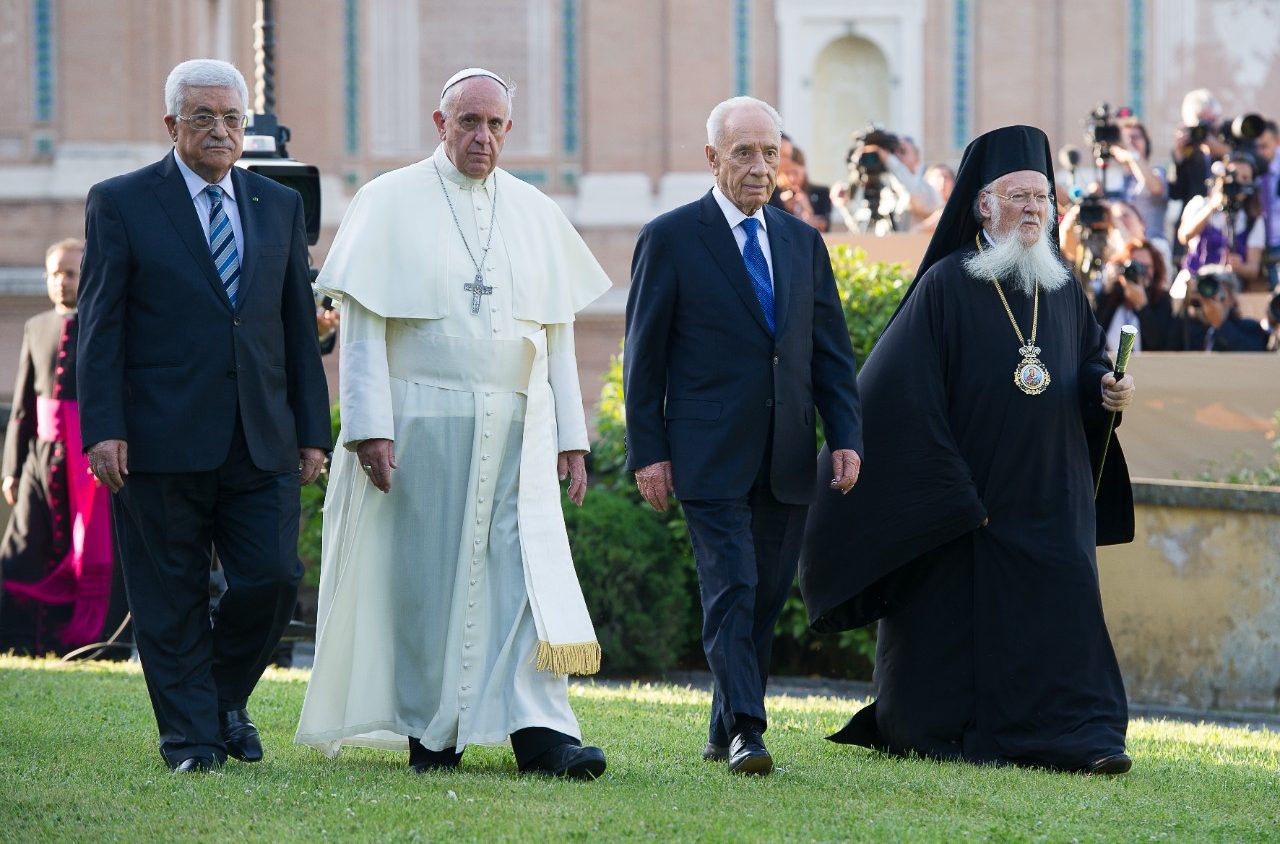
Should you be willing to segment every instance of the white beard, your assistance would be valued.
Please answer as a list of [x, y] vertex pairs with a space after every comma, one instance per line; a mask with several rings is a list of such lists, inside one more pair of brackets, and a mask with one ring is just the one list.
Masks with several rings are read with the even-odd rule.
[[[1046, 223], [1035, 243], [1029, 247], [1022, 244], [1015, 229], [1001, 238], [993, 237], [994, 243], [984, 243], [984, 248], [964, 260], [964, 267], [969, 274], [980, 280], [990, 283], [995, 278], [1030, 296], [1034, 293], [1037, 279], [1041, 288], [1047, 291], [1057, 290], [1072, 280], [1071, 272], [1057, 256], [1048, 241]], [[993, 227], [999, 227], [999, 210], [992, 218]]]

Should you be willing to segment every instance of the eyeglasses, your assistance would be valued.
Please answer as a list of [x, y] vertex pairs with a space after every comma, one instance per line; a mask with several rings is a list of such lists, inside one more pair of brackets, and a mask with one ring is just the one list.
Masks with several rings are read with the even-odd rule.
[[228, 131], [237, 131], [245, 128], [248, 122], [248, 116], [237, 113], [228, 113], [220, 116], [211, 114], [202, 113], [187, 117], [178, 115], [175, 119], [186, 122], [192, 129], [199, 131], [210, 131], [217, 122], [221, 122]]
[[1040, 193], [1034, 194], [1023, 192], [1017, 192], [1008, 196], [1002, 195], [993, 191], [987, 191], [992, 195], [1012, 203], [1018, 207], [1025, 207], [1029, 202], [1033, 201], [1039, 206], [1043, 208], [1048, 208], [1052, 198], [1048, 193]]

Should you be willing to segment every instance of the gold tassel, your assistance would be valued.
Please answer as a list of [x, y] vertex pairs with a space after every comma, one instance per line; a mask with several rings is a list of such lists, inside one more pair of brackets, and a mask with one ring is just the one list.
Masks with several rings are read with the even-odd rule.
[[583, 675], [595, 674], [600, 670], [601, 658], [601, 649], [597, 641], [560, 645], [552, 645], [546, 641], [539, 641], [536, 669], [540, 671], [549, 671], [558, 675], [570, 674]]

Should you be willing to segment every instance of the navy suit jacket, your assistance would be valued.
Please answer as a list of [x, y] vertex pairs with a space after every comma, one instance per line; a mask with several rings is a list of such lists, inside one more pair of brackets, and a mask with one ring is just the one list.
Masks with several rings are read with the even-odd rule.
[[628, 469], [635, 470], [666, 459], [672, 462], [676, 495], [683, 499], [728, 499], [748, 494], [772, 440], [770, 478], [774, 497], [786, 503], [808, 504], [815, 494], [816, 412], [822, 416], [825, 436], [832, 449], [862, 449], [856, 367], [825, 243], [817, 229], [770, 205], [764, 208], [774, 276], [776, 335], [770, 333], [730, 227], [710, 191], [703, 198], [654, 219], [641, 231], [633, 258], [631, 288], [627, 307], [624, 371]]
[[128, 441], [128, 469], [145, 472], [191, 472], [215, 469], [227, 458], [238, 413], [253, 464], [267, 472], [297, 472], [299, 447], [331, 448], [327, 387], [319, 354], [300, 194], [237, 167], [231, 170], [244, 241], [237, 306], [233, 309], [216, 270], [196, 211], [172, 152], [160, 162], [95, 185], [89, 193], [86, 212], [86, 245], [79, 298], [78, 387], [84, 447], [112, 438]]

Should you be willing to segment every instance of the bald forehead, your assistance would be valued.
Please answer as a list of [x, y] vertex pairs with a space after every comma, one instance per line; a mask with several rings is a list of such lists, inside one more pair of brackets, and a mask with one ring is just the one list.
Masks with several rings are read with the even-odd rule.
[[1020, 190], [1031, 192], [1035, 191], [1048, 190], [1048, 181], [1045, 174], [1034, 170], [1023, 170], [1006, 174], [998, 179], [992, 184], [996, 191], [1007, 195]]

